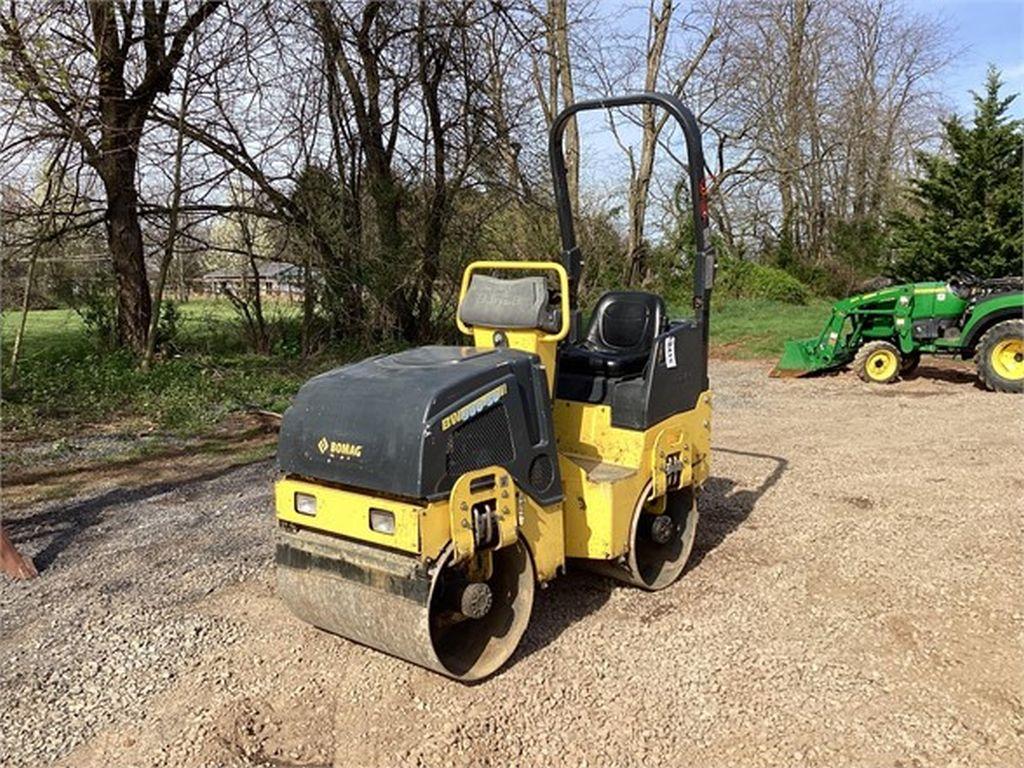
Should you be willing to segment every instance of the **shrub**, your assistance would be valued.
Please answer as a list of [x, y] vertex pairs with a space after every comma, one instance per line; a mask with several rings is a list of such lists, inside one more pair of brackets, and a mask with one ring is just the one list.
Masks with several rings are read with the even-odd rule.
[[176, 351], [176, 340], [178, 336], [181, 313], [176, 303], [169, 300], [165, 300], [161, 303], [159, 320], [157, 326], [156, 347], [167, 352]]
[[68, 300], [72, 308], [81, 318], [89, 335], [101, 350], [110, 350], [116, 348], [117, 330], [117, 300], [111, 280], [94, 280], [73, 287]]
[[719, 260], [716, 288], [722, 295], [737, 298], [751, 298], [772, 300], [792, 304], [805, 304], [812, 293], [805, 284], [781, 269], [744, 260], [724, 258]]

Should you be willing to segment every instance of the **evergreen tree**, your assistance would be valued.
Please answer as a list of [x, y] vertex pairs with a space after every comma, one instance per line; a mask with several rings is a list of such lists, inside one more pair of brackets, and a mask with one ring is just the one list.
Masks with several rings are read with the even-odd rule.
[[1000, 97], [1001, 81], [997, 69], [989, 67], [984, 96], [974, 93], [975, 113], [972, 127], [967, 127], [958, 115], [942, 122], [949, 155], [920, 153], [917, 159], [924, 175], [911, 181], [910, 211], [897, 214], [891, 221], [893, 257], [891, 272], [895, 277], [906, 280], [944, 279], [965, 270], [981, 277], [997, 277], [1021, 274], [1024, 243], [1022, 152], [1024, 145], [1023, 121], [1007, 118], [1007, 110], [1016, 95]]

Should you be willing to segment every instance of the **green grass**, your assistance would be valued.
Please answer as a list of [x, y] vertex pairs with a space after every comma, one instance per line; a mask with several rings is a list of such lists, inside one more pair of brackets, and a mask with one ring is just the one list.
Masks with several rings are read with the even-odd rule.
[[[68, 309], [30, 311], [26, 324], [25, 337], [22, 350], [22, 360], [33, 355], [50, 359], [77, 355], [89, 346], [89, 341], [84, 324], [76, 313]], [[4, 312], [0, 323], [0, 338], [3, 354], [3, 361], [5, 369], [7, 364], [20, 321], [21, 312]]]
[[[177, 304], [179, 316], [175, 345], [187, 354], [204, 353], [243, 353], [247, 347], [241, 332], [239, 316], [228, 301], [220, 299], [206, 299]], [[26, 336], [23, 346], [23, 360], [39, 359], [51, 361], [65, 357], [80, 358], [96, 350], [79, 315], [71, 309], [31, 310], [26, 325]], [[264, 308], [264, 315], [269, 325], [280, 334], [283, 328], [297, 325], [301, 311], [300, 304], [283, 302], [267, 304]], [[20, 321], [21, 312], [5, 312], [0, 323], [0, 339], [6, 364]]]
[[[352, 357], [356, 352], [343, 350], [304, 361], [293, 352], [298, 347], [297, 306], [271, 305], [266, 313], [273, 330], [274, 354], [265, 357], [247, 353], [238, 318], [227, 302], [198, 301], [183, 305], [173, 350], [144, 373], [127, 353], [99, 351], [76, 314], [70, 310], [33, 311], [29, 314], [16, 388], [4, 387], [2, 409], [4, 433], [68, 434], [88, 426], [123, 421], [135, 421], [183, 435], [202, 433], [211, 429], [229, 413], [250, 408], [282, 411], [302, 382], [310, 376]], [[10, 380], [6, 370], [20, 313], [4, 314], [0, 336], [5, 384]]]
[[[160, 359], [149, 372], [142, 372], [128, 354], [98, 351], [78, 316], [70, 310], [33, 311], [29, 314], [17, 389], [5, 387], [0, 408], [4, 433], [66, 435], [96, 425], [135, 421], [182, 435], [203, 434], [232, 412], [253, 408], [282, 411], [300, 385], [313, 374], [366, 354], [367, 350], [341, 348], [309, 360], [298, 358], [298, 305], [270, 305], [266, 312], [276, 338], [272, 356], [249, 355], [235, 310], [225, 301], [205, 300], [182, 305], [173, 352]], [[745, 359], [779, 357], [785, 339], [816, 336], [827, 319], [830, 303], [819, 299], [803, 306], [756, 299], [716, 300], [712, 313], [712, 354]], [[5, 313], [0, 331], [0, 348], [6, 368], [18, 321], [18, 313]]]
[[829, 316], [831, 301], [816, 299], [805, 305], [796, 305], [761, 299], [729, 299], [713, 303], [711, 318], [711, 354], [742, 359], [775, 358], [781, 355], [784, 341], [790, 338], [805, 338], [819, 335]]

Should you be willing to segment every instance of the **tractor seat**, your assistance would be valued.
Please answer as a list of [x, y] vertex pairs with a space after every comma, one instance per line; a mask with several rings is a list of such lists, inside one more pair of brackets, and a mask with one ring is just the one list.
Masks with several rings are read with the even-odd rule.
[[664, 302], [659, 296], [645, 292], [633, 291], [614, 291], [605, 293], [599, 300], [592, 315], [584, 341], [578, 345], [563, 347], [559, 359], [560, 369], [567, 372], [597, 374], [614, 377], [643, 373], [655, 337], [662, 331], [666, 313]]

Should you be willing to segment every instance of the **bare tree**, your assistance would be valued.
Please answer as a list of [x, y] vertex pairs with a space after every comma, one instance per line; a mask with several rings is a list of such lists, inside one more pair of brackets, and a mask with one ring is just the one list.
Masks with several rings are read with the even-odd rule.
[[[767, 257], [812, 278], [819, 274], [836, 283], [836, 291], [856, 281], [857, 270], [872, 270], [867, 234], [882, 231], [884, 214], [896, 204], [896, 180], [929, 134], [938, 107], [928, 81], [949, 59], [943, 30], [935, 21], [914, 13], [892, 0], [849, 0], [827, 4], [790, 0], [773, 0], [755, 5], [731, 0], [708, 0], [698, 12], [708, 18], [717, 17], [718, 38], [694, 75], [690, 91], [708, 140], [716, 145], [707, 155], [714, 165], [710, 207], [718, 232], [733, 253], [766, 253]], [[844, 246], [843, 232], [851, 227], [857, 228]]]
[[40, 206], [45, 213], [42, 229], [29, 245], [29, 255], [21, 306], [21, 311], [8, 365], [8, 386], [12, 388], [17, 387], [18, 368], [23, 346], [25, 330], [31, 305], [31, 298], [37, 263], [41, 252], [45, 246], [52, 243], [56, 233], [56, 225], [68, 162], [66, 142], [57, 148], [46, 169]]
[[164, 248], [152, 294], [152, 312], [141, 367], [146, 370], [150, 365], [156, 348], [163, 299], [168, 273], [175, 255], [175, 249], [178, 241], [182, 194], [182, 179], [184, 158], [186, 145], [185, 134], [182, 129], [189, 105], [189, 86], [192, 69], [186, 69], [184, 80], [181, 91], [171, 177], [171, 190], [168, 213], [168, 227]]
[[[87, 23], [81, 23], [79, 8], [61, 3], [39, 3], [20, 15], [15, 5], [0, 13], [4, 55], [2, 69], [6, 82], [23, 96], [26, 102], [50, 114], [44, 131], [73, 140], [102, 181], [105, 192], [107, 237], [118, 288], [118, 339], [142, 355], [145, 350], [151, 315], [151, 300], [144, 259], [136, 174], [140, 140], [157, 96], [170, 91], [173, 75], [193, 34], [224, 0], [205, 0], [172, 27], [169, 3], [116, 4], [105, 0], [90, 0], [86, 3]], [[56, 41], [66, 42], [67, 63], [43, 57]]]

